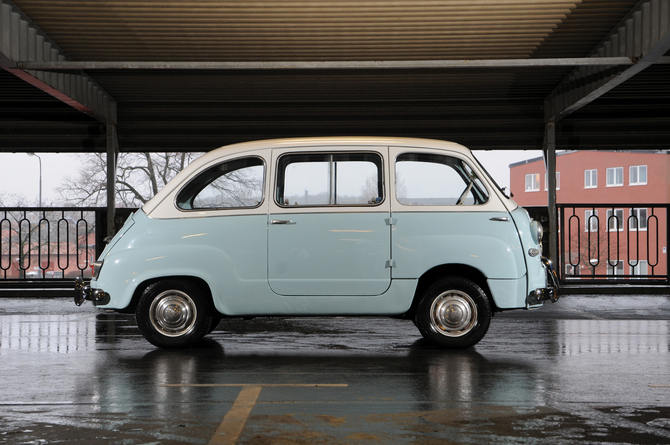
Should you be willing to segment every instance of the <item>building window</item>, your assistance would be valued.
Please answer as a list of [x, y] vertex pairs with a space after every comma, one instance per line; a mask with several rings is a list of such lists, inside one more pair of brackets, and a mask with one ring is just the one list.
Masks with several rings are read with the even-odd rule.
[[598, 210], [585, 210], [585, 232], [598, 232]]
[[643, 276], [648, 275], [648, 262], [645, 260], [639, 260], [636, 266], [629, 266], [630, 275], [638, 276], [642, 275]]
[[[560, 190], [560, 172], [556, 172], [556, 190]], [[545, 185], [544, 190], [547, 191], [548, 189], [548, 177], [546, 171], [544, 177], [545, 181]]]
[[568, 276], [575, 276], [579, 275], [579, 268], [569, 264], [567, 264], [566, 267], [566, 271], [565, 275]]
[[539, 191], [540, 189], [540, 175], [541, 174], [538, 173], [534, 174], [526, 174], [525, 177], [525, 190], [526, 192], [535, 191]]
[[607, 211], [608, 231], [612, 232], [617, 231], [624, 231], [624, 221], [623, 217], [624, 213], [623, 209], [608, 209]]
[[585, 188], [597, 188], [597, 169], [592, 169], [590, 170], [585, 170]]
[[642, 165], [640, 166], [629, 166], [629, 185], [647, 185], [647, 165]]
[[624, 263], [622, 260], [618, 260], [616, 264], [617, 265], [612, 266], [608, 261], [608, 275], [623, 275], [624, 273]]
[[623, 186], [623, 167], [618, 167], [614, 168], [608, 168], [606, 171], [606, 183], [607, 187], [618, 186]]
[[636, 231], [638, 230], [643, 231], [647, 230], [647, 208], [633, 208], [630, 213], [629, 222], [629, 229], [632, 231]]

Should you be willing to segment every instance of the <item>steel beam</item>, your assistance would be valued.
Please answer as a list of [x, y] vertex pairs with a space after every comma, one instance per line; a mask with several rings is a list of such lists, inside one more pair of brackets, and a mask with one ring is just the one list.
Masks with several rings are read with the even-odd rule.
[[662, 56], [670, 50], [670, 0], [642, 0], [610, 33], [588, 56], [595, 59], [606, 59], [614, 57], [628, 57], [634, 64], [626, 68], [615, 67], [587, 66], [576, 68], [545, 100], [545, 120], [556, 122], [591, 102], [653, 64], [661, 62], [667, 64], [667, 57]]
[[107, 133], [107, 149], [106, 153], [107, 167], [106, 197], [107, 205], [107, 237], [113, 236], [116, 233], [115, 226], [116, 173], [116, 169], [118, 157], [118, 142], [116, 117], [116, 108], [114, 104], [112, 108], [112, 112], [114, 119], [107, 123], [106, 127]]
[[549, 215], [549, 257], [553, 263], [555, 268], [559, 268], [558, 241], [558, 235], [557, 198], [556, 190], [557, 186], [556, 181], [556, 146], [555, 142], [556, 130], [556, 124], [552, 121], [547, 121], [545, 127], [545, 145], [543, 148], [543, 155], [545, 163], [545, 170], [547, 174], [548, 205]]
[[111, 119], [110, 108], [114, 101], [94, 80], [84, 73], [80, 72], [71, 73], [25, 70], [18, 66], [17, 61], [46, 62], [66, 62], [70, 61], [69, 57], [42, 31], [21, 11], [10, 0], [0, 0], [0, 68], [4, 69], [32, 85], [80, 111], [104, 123]]
[[418, 60], [396, 61], [312, 61], [258, 62], [164, 62], [129, 61], [18, 61], [16, 67], [33, 70], [93, 70], [97, 69], [116, 70], [136, 69], [151, 70], [171, 69], [184, 70], [233, 70], [322, 69], [393, 69], [468, 68], [509, 68], [560, 66], [630, 66], [634, 64], [630, 57], [623, 56], [619, 57], [595, 58], [514, 59], [476, 60]]

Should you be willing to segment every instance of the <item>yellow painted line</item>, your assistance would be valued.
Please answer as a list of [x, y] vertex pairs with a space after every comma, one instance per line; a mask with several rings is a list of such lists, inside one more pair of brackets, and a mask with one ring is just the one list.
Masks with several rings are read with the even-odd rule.
[[169, 384], [159, 385], [162, 387], [245, 387], [249, 386], [268, 387], [347, 387], [349, 384], [249, 384], [242, 383], [238, 384]]
[[230, 411], [226, 414], [211, 440], [208, 445], [233, 445], [241, 433], [243, 428], [250, 413], [254, 406], [262, 388], [259, 384], [251, 386], [243, 386], [239, 394]]
[[649, 385], [649, 387], [656, 388], [670, 388], [670, 385]]
[[224, 417], [222, 422], [207, 445], [234, 445], [242, 431], [251, 411], [255, 405], [258, 398], [263, 387], [347, 387], [347, 384], [165, 384], [160, 387], [242, 387], [241, 391], [230, 410]]

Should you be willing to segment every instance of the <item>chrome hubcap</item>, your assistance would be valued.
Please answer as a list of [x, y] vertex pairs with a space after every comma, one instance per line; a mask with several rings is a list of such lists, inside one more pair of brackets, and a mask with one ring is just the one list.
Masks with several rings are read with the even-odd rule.
[[477, 321], [477, 308], [472, 298], [467, 294], [458, 290], [450, 290], [441, 294], [433, 301], [430, 311], [430, 324], [433, 331], [442, 335], [450, 337], [459, 337], [464, 335], [471, 331], [475, 326]]
[[197, 310], [195, 304], [188, 294], [178, 290], [168, 290], [158, 295], [153, 301], [150, 308], [150, 318], [152, 326], [159, 332], [164, 335], [170, 337], [176, 337], [185, 335], [191, 332], [194, 328], [197, 314]]

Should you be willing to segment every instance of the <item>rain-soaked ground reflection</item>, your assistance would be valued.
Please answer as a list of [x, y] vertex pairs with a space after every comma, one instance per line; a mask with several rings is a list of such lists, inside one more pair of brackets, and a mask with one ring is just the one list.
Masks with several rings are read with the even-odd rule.
[[236, 443], [638, 443], [670, 443], [670, 382], [669, 309], [653, 310], [634, 319], [611, 319], [607, 312], [611, 305], [579, 315], [573, 303], [569, 312], [554, 308], [548, 314], [520, 312], [495, 317], [488, 335], [477, 347], [464, 351], [439, 351], [422, 340], [412, 322], [377, 318], [349, 319], [339, 318], [226, 320], [196, 349], [177, 351], [155, 349], [140, 336], [132, 316], [101, 312], [89, 306], [74, 312], [63, 299], [41, 302], [0, 300], [0, 373], [4, 384], [0, 396], [0, 443], [104, 443], [145, 444], [210, 443], [246, 387], [257, 387], [252, 409], [241, 426]]
[[669, 320], [557, 320], [557, 337], [560, 355], [564, 355], [629, 353], [634, 354], [658, 354], [667, 353], [670, 349], [669, 344], [670, 324]]

